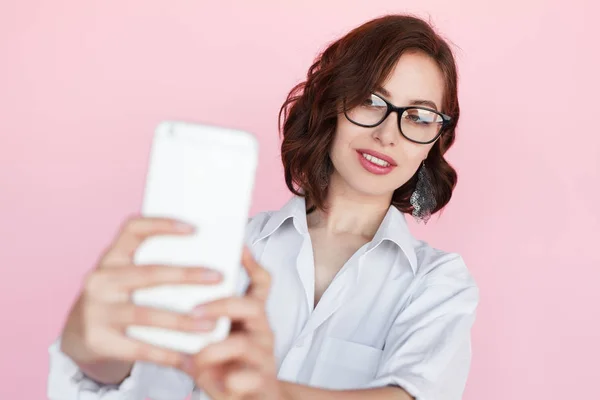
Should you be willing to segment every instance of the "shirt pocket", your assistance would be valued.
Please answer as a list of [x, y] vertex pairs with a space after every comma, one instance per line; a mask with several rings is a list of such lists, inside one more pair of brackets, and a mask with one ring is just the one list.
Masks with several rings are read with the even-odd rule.
[[382, 354], [382, 350], [370, 346], [331, 337], [324, 338], [323, 344], [317, 357], [310, 383], [313, 386], [331, 389], [356, 389], [365, 386], [375, 377]]

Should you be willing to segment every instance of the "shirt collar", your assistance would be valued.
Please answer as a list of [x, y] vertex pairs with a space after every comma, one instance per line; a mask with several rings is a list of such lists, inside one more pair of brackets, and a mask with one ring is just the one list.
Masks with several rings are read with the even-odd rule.
[[412, 270], [416, 275], [417, 267], [417, 259], [414, 244], [414, 239], [409, 230], [404, 214], [395, 207], [390, 206], [372, 241], [368, 245], [366, 252], [370, 252], [380, 245], [383, 241], [390, 241], [400, 248], [407, 258]]
[[254, 242], [255, 243], [271, 235], [287, 220], [291, 218], [293, 221], [293, 225], [300, 234], [304, 234], [308, 233], [305, 204], [305, 199], [300, 196], [294, 196], [281, 208], [270, 216], [267, 222], [261, 230], [257, 238]]
[[[401, 249], [409, 261], [413, 273], [416, 273], [417, 267], [417, 259], [414, 247], [414, 239], [410, 232], [404, 215], [395, 206], [390, 206], [384, 218], [373, 239], [368, 245], [365, 254], [375, 249], [384, 241], [391, 241]], [[304, 197], [298, 196], [294, 196], [281, 208], [273, 213], [254, 242], [255, 243], [271, 235], [286, 221], [291, 218], [295, 228], [299, 233], [303, 235], [308, 233], [306, 214], [306, 205]]]

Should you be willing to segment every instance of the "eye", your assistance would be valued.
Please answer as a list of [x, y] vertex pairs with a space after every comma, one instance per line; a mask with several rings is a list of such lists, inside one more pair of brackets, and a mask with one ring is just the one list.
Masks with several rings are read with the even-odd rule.
[[411, 122], [418, 123], [422, 123], [426, 122], [425, 120], [424, 122], [418, 114], [407, 114], [406, 117], [406, 119], [410, 120]]
[[441, 124], [442, 120], [439, 115], [428, 110], [420, 109], [414, 109], [405, 110], [404, 118], [411, 123], [421, 125], [437, 124]]
[[387, 104], [380, 98], [376, 95], [372, 94], [364, 100], [362, 104], [362, 106], [369, 107], [373, 107], [377, 108], [381, 107], [383, 108], [387, 108]]

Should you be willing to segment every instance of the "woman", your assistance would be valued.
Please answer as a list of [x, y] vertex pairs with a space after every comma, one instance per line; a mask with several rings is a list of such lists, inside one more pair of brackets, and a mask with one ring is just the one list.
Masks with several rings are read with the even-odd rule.
[[[197, 394], [215, 399], [461, 399], [470, 364], [470, 332], [478, 302], [478, 289], [459, 255], [434, 249], [410, 236], [403, 212], [425, 221], [449, 202], [457, 177], [443, 156], [453, 142], [459, 115], [456, 66], [449, 46], [423, 21], [409, 16], [387, 16], [368, 22], [331, 45], [309, 69], [307, 81], [293, 89], [281, 109], [283, 141], [282, 152], [286, 183], [295, 196], [280, 210], [257, 214], [249, 223], [243, 262], [247, 279], [240, 297], [222, 299], [199, 307], [190, 316], [134, 307], [128, 293], [137, 288], [167, 283], [213, 284], [219, 275], [202, 268], [132, 267], [131, 255], [143, 239], [156, 234], [188, 234], [192, 229], [174, 220], [135, 218], [127, 222], [86, 282], [85, 288], [71, 311], [60, 340], [51, 347], [49, 394], [50, 399], [183, 399], [196, 387]], [[228, 339], [210, 346], [192, 357], [136, 342], [124, 336], [124, 327], [131, 324], [195, 331], [210, 330], [216, 318], [227, 315], [235, 321], [235, 328]]]

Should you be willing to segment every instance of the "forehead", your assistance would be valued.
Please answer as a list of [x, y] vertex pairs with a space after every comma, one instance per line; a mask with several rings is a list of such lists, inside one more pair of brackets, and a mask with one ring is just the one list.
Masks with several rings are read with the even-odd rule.
[[427, 55], [419, 52], [410, 52], [402, 55], [399, 59], [389, 75], [382, 85], [385, 90], [389, 93], [388, 99], [397, 105], [402, 105], [407, 104], [415, 100], [427, 100], [432, 101], [436, 104], [438, 109], [441, 109], [443, 100], [445, 83], [443, 74], [435, 61]]

